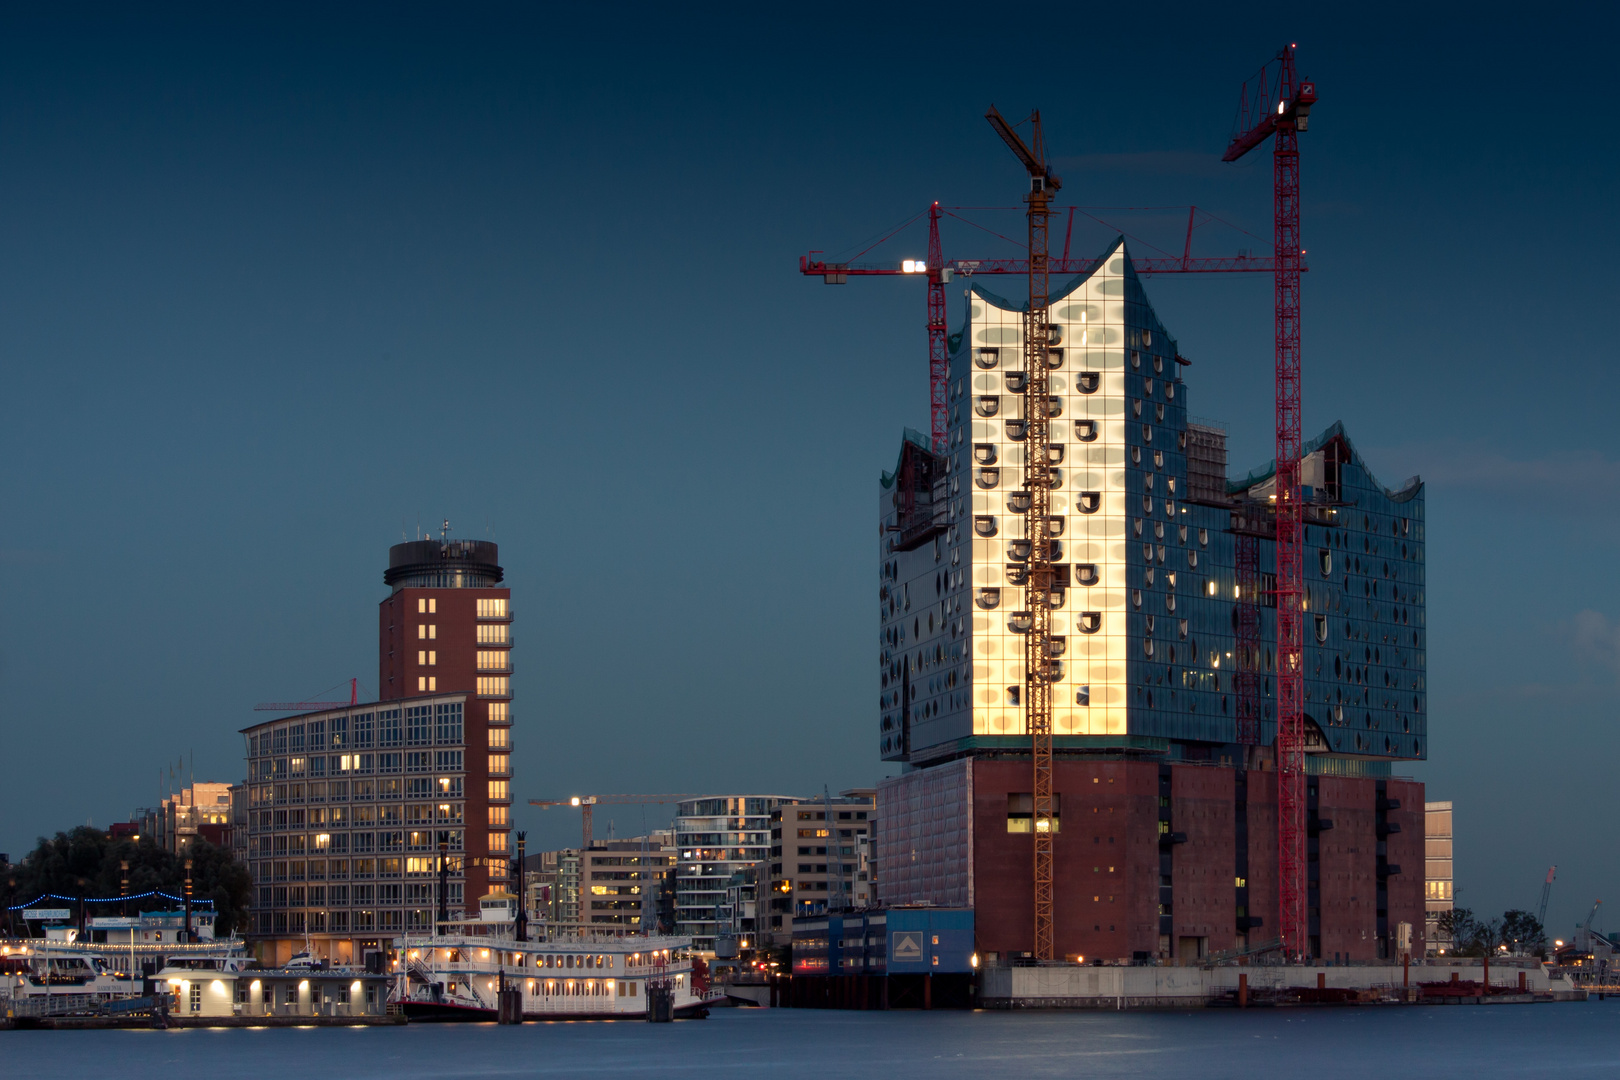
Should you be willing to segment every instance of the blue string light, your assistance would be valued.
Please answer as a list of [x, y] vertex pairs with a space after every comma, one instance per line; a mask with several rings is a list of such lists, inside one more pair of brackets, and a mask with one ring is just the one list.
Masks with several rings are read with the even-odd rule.
[[[98, 903], [119, 903], [156, 896], [183, 903], [185, 898], [157, 890], [152, 890], [147, 893], [105, 898], [84, 898], [65, 896], [58, 894], [43, 894], [30, 902], [5, 908], [9, 911], [16, 911], [33, 907], [43, 900], [51, 899], [69, 902]], [[213, 899], [193, 899], [193, 907], [207, 906], [211, 908], [215, 905]]]

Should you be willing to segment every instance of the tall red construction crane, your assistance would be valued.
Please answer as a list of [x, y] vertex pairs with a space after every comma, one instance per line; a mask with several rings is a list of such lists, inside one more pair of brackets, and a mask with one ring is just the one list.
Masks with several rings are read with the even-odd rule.
[[1303, 956], [1309, 952], [1306, 869], [1306, 805], [1304, 775], [1302, 598], [1303, 594], [1302, 512], [1300, 483], [1301, 409], [1300, 280], [1303, 251], [1301, 247], [1298, 134], [1307, 128], [1309, 113], [1316, 99], [1314, 83], [1297, 78], [1292, 43], [1263, 67], [1254, 81], [1244, 84], [1236, 133], [1222, 158], [1231, 163], [1273, 138], [1275, 321], [1276, 357], [1274, 513], [1276, 544], [1276, 763], [1278, 811], [1279, 935], [1289, 956]]

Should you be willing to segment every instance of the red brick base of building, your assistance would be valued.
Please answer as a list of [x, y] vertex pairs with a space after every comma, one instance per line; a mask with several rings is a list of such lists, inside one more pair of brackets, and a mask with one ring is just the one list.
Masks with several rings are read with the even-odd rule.
[[[1054, 788], [1059, 800], [1059, 831], [1055, 840], [1055, 951], [1060, 958], [1113, 961], [1168, 959], [1192, 961], [1220, 951], [1258, 948], [1277, 937], [1276, 772], [1210, 764], [1077, 758], [1054, 763]], [[1033, 838], [1030, 832], [1031, 765], [1026, 761], [965, 759], [887, 779], [881, 788], [878, 839], [880, 894], [885, 904], [964, 904], [975, 909], [976, 948], [987, 960], [1025, 955], [1033, 948]], [[1307, 778], [1310, 954], [1322, 960], [1396, 959], [1401, 923], [1410, 924], [1412, 954], [1423, 955], [1423, 785], [1412, 780], [1311, 776]]]

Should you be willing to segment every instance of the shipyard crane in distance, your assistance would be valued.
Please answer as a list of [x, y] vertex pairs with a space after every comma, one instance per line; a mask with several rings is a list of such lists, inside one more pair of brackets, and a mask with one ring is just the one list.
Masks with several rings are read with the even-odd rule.
[[1538, 908], [1537, 921], [1544, 929], [1547, 908], [1549, 903], [1551, 887], [1555, 879], [1556, 865], [1552, 865], [1547, 873], [1540, 899]]
[[582, 811], [582, 850], [591, 847], [593, 836], [593, 809], [600, 805], [670, 804], [704, 796], [696, 794], [675, 794], [653, 795], [620, 794], [616, 795], [601, 795], [575, 796], [564, 799], [542, 800], [529, 800], [529, 805], [543, 808], [560, 807], [577, 807]]
[[1049, 294], [1048, 232], [1052, 200], [1062, 183], [1048, 164], [1039, 110], [1030, 114], [1031, 146], [1027, 144], [992, 105], [985, 116], [1027, 172], [1028, 294], [1023, 333], [1025, 384], [1023, 393], [1025, 536], [1030, 546], [1026, 591], [1029, 622], [1024, 644], [1024, 707], [1033, 761], [1033, 811], [1034, 957], [1038, 962], [1054, 959], [1054, 812], [1052, 782], [1052, 586], [1054, 579], [1049, 523], [1052, 480], [1048, 298]]
[[348, 701], [271, 702], [255, 704], [254, 711], [298, 712], [304, 712], [358, 705], [358, 688], [357, 678], [351, 678], [351, 693]]
[[1301, 392], [1300, 289], [1301, 260], [1298, 134], [1306, 130], [1316, 96], [1314, 83], [1297, 77], [1291, 43], [1243, 87], [1235, 134], [1221, 160], [1231, 163], [1273, 139], [1275, 322], [1275, 433], [1274, 512], [1276, 547], [1276, 773], [1277, 777], [1279, 933], [1287, 956], [1298, 958], [1310, 953], [1306, 873], [1306, 803], [1304, 773], [1302, 600], [1303, 596], [1302, 508], [1300, 504]]

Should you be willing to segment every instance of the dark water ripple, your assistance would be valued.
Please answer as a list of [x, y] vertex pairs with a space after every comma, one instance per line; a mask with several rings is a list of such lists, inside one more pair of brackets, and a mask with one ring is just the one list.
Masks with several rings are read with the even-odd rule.
[[489, 1025], [419, 1025], [387, 1029], [264, 1029], [0, 1033], [0, 1061], [6, 1078], [75, 1077], [255, 1080], [271, 1077], [341, 1077], [347, 1080], [437, 1080], [520, 1077], [756, 1077], [766, 1080], [927, 1077], [990, 1080], [1000, 1077], [1248, 1078], [1271, 1075], [1307, 1080], [1467, 1077], [1471, 1080], [1534, 1076], [1620, 1077], [1620, 1001], [1579, 1004], [1136, 1013], [866, 1013], [794, 1010], [719, 1010], [707, 1021], [660, 1025], [627, 1022], [530, 1024], [507, 1029]]

